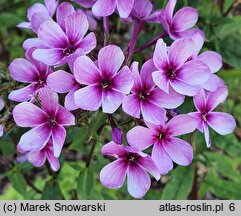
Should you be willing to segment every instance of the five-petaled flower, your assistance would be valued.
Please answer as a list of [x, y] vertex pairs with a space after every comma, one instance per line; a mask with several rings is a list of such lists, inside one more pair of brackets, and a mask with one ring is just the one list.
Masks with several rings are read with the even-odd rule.
[[57, 157], [60, 155], [66, 136], [66, 131], [64, 126], [70, 126], [75, 124], [75, 119], [73, 115], [58, 103], [58, 95], [48, 88], [42, 88], [38, 93], [38, 97], [37, 101], [41, 103], [42, 109], [35, 105], [29, 102], [24, 102], [19, 104], [14, 108], [13, 112], [13, 116], [15, 121], [18, 126], [23, 127], [31, 127], [31, 130], [22, 135], [17, 147], [18, 151], [22, 153], [26, 152], [39, 151], [45, 147], [50, 138], [52, 138], [54, 151], [54, 156]]
[[173, 161], [178, 164], [185, 166], [189, 165], [192, 161], [193, 157], [193, 150], [191, 145], [185, 141], [175, 137], [177, 136], [193, 132], [197, 126], [197, 121], [194, 117], [187, 115], [178, 115], [173, 118], [166, 124], [155, 125], [147, 122], [146, 123], [148, 127], [137, 126], [130, 130], [127, 134], [127, 140], [131, 146], [140, 150], [143, 150], [153, 145], [152, 158], [159, 170], [160, 174], [165, 174], [173, 169]]
[[[101, 170], [100, 175], [100, 180], [103, 185], [109, 188], [120, 188], [123, 184], [127, 174], [127, 187], [128, 191], [133, 197], [138, 198], [143, 197], [150, 187], [151, 183], [149, 175], [146, 173], [148, 172], [155, 177], [156, 181], [160, 179], [160, 175], [158, 169], [149, 155], [144, 153], [137, 149], [129, 146], [119, 145], [113, 141], [103, 146], [102, 150], [102, 154], [111, 156], [116, 158], [116, 160], [107, 165]], [[135, 143], [138, 145], [138, 142]]]
[[190, 114], [196, 118], [198, 122], [198, 127], [197, 127], [200, 132], [204, 133], [207, 146], [208, 147], [210, 147], [211, 143], [209, 131], [209, 126], [218, 133], [222, 135], [226, 135], [232, 133], [236, 127], [236, 123], [233, 117], [229, 114], [221, 112], [213, 112], [214, 109], [221, 103], [225, 101], [228, 94], [227, 88], [225, 87], [221, 87], [216, 90], [217, 91], [207, 93], [203, 90], [200, 91], [194, 98], [194, 104], [198, 111]]
[[85, 110], [96, 111], [102, 106], [103, 112], [108, 113], [112, 113], [116, 111], [121, 104], [126, 94], [128, 94], [134, 83], [132, 78], [130, 69], [126, 65], [118, 72], [120, 68], [124, 61], [124, 55], [122, 51], [118, 46], [110, 45], [103, 48], [99, 51], [98, 58], [98, 63], [93, 62], [90, 58], [86, 56], [82, 56], [77, 58], [74, 64], [74, 75], [77, 81], [81, 84], [87, 86], [80, 89], [74, 93], [75, 102], [80, 108]]
[[167, 119], [166, 115], [166, 111], [164, 108], [170, 109], [174, 109], [180, 105], [184, 102], [184, 96], [177, 93], [171, 88], [170, 89], [169, 94], [155, 87], [155, 85], [152, 79], [152, 73], [157, 69], [154, 65], [152, 60], [148, 60], [150, 61], [145, 62], [139, 75], [138, 62], [134, 62], [131, 67], [132, 74], [134, 79], [134, 85], [131, 90], [132, 94], [124, 98], [122, 109], [128, 114], [136, 118], [140, 118], [141, 113], [145, 121], [154, 123], [155, 124], [165, 123]]

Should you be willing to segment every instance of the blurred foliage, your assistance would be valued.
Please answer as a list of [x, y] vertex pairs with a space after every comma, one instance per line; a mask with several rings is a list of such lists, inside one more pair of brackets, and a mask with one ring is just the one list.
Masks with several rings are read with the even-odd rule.
[[[128, 194], [125, 186], [117, 190], [108, 190], [99, 183], [99, 173], [102, 167], [109, 162], [109, 158], [103, 157], [100, 153], [101, 147], [110, 140], [111, 129], [108, 123], [107, 115], [100, 112], [92, 113], [74, 113], [79, 116], [78, 127], [68, 128], [68, 134], [64, 149], [60, 159], [62, 167], [58, 173], [53, 173], [50, 169], [48, 164], [41, 168], [35, 168], [29, 162], [20, 163], [16, 160], [19, 156], [14, 148], [24, 130], [16, 128], [10, 114], [14, 103], [7, 101], [7, 94], [18, 85], [9, 78], [8, 64], [15, 58], [24, 57], [22, 43], [26, 38], [34, 36], [32, 32], [16, 28], [17, 24], [26, 20], [26, 9], [35, 2], [42, 2], [35, 0], [0, 0], [0, 94], [4, 96], [6, 104], [4, 115], [8, 120], [5, 126], [6, 134], [0, 140], [0, 199], [132, 199]], [[206, 34], [205, 49], [217, 51], [222, 54], [224, 62], [224, 68], [217, 74], [223, 78], [228, 86], [230, 94], [226, 103], [219, 107], [220, 111], [228, 112], [235, 116], [238, 126], [234, 134], [226, 136], [221, 136], [212, 131], [211, 135], [213, 144], [210, 149], [206, 149], [203, 135], [197, 132], [190, 136], [181, 137], [192, 142], [195, 154], [193, 164], [187, 167], [179, 166], [169, 173], [161, 178], [160, 182], [153, 181], [152, 187], [143, 199], [241, 199], [241, 141], [241, 29], [241, 5], [232, 3], [238, 1], [228, 0], [221, 1], [201, 0], [181, 0], [177, 2], [179, 8], [189, 5], [197, 8], [200, 14], [198, 25]], [[112, 23], [113, 41], [123, 47], [126, 47], [130, 34], [127, 30], [129, 26], [118, 21], [117, 26]], [[152, 24], [150, 27], [146, 26], [138, 41], [137, 47], [144, 44], [163, 30], [161, 26]], [[131, 119], [120, 111], [113, 117], [126, 133], [134, 124]], [[180, 112], [189, 112], [194, 109], [192, 100], [187, 98], [186, 103], [180, 108]], [[143, 54], [137, 54], [133, 57], [141, 63], [143, 59], [150, 56], [151, 49], [146, 49]], [[156, 0], [157, 7], [162, 8], [166, 4], [166, 0]], [[112, 22], [116, 22], [115, 15]]]

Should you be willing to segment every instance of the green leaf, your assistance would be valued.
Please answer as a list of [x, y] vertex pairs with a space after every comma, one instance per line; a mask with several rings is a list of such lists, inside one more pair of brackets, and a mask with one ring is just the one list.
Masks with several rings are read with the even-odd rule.
[[101, 126], [104, 125], [107, 119], [107, 115], [101, 111], [99, 111], [101, 110], [97, 111], [91, 120], [89, 126], [90, 136], [94, 138], [95, 139], [99, 138], [98, 137], [97, 133]]
[[77, 182], [77, 194], [79, 199], [88, 199], [91, 193], [94, 183], [94, 176], [90, 169], [88, 168], [86, 168], [80, 172], [79, 175]]
[[15, 152], [15, 146], [11, 139], [7, 136], [3, 136], [2, 138], [1, 136], [0, 147], [1, 152], [2, 150], [3, 155], [7, 155], [14, 154]]
[[62, 200], [63, 198], [59, 185], [56, 179], [51, 179], [53, 180], [48, 181], [45, 186], [43, 190], [42, 197], [43, 200]]
[[71, 136], [73, 141], [72, 142], [70, 146], [70, 149], [81, 150], [83, 149], [84, 144], [88, 141], [89, 137], [89, 133], [88, 126], [83, 126], [79, 128], [74, 128], [71, 132]]
[[22, 173], [21, 174], [19, 170], [15, 170], [15, 168], [13, 171], [8, 174], [8, 177], [15, 190], [19, 192], [20, 194], [24, 196], [27, 188], [27, 185], [24, 177]]
[[194, 176], [194, 162], [192, 165], [185, 167], [179, 166], [171, 172], [171, 176], [169, 181], [166, 185], [164, 189], [162, 194], [161, 199], [166, 200], [171, 200], [186, 199], [188, 196], [191, 190], [193, 182]]

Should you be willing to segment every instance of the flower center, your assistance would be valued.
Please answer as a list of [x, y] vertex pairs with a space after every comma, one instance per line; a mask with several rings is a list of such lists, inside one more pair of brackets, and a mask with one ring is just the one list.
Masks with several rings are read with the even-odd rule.
[[127, 157], [127, 161], [131, 163], [137, 162], [135, 161], [138, 159], [138, 155], [137, 155], [133, 153], [129, 153]]
[[69, 55], [73, 54], [75, 51], [75, 47], [71, 45], [68, 46], [68, 47], [63, 50], [63, 53], [68, 56]]
[[40, 79], [38, 83], [38, 86], [39, 88], [44, 87], [45, 81]]
[[161, 140], [163, 138], [164, 134], [163, 133], [159, 133], [158, 138], [158, 140]]
[[202, 120], [206, 122], [207, 122], [207, 118], [206, 114], [202, 114]]
[[167, 71], [167, 77], [170, 79], [174, 79], [176, 76], [176, 71], [172, 70], [174, 69], [169, 68]]
[[56, 126], [57, 124], [57, 120], [55, 118], [51, 118], [53, 119], [50, 119], [50, 123], [52, 126]]
[[144, 100], [148, 98], [150, 95], [150, 94], [148, 91], [147, 93], [140, 91], [139, 94], [139, 99], [144, 99]]
[[103, 81], [101, 82], [101, 86], [103, 89], [107, 89], [109, 86], [109, 82], [107, 81]]

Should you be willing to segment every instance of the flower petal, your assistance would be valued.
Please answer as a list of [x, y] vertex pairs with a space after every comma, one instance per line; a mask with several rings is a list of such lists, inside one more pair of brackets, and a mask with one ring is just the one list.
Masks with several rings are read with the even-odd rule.
[[160, 174], [157, 167], [150, 156], [148, 155], [145, 157], [143, 157], [138, 160], [137, 163], [148, 172], [153, 176], [154, 176], [157, 181], [160, 179]]
[[9, 67], [11, 76], [14, 80], [21, 82], [25, 82], [29, 83], [33, 82], [38, 81], [39, 73], [34, 65], [33, 65], [28, 61], [26, 59], [20, 58], [19, 59], [15, 59], [10, 65]]
[[165, 11], [165, 17], [168, 23], [171, 24], [172, 18], [173, 18], [173, 14], [177, 1], [178, 0], [169, 0], [166, 6]]
[[134, 4], [134, 0], [116, 0], [117, 4], [117, 9], [121, 18], [127, 18], [130, 14], [132, 10]]
[[75, 102], [74, 95], [74, 93], [80, 88], [77, 88], [72, 90], [66, 95], [65, 100], [65, 101], [64, 105], [67, 110], [72, 111], [78, 109], [78, 107]]
[[218, 133], [222, 135], [226, 135], [229, 134], [233, 132], [236, 126], [236, 124], [235, 120], [232, 115], [226, 113], [218, 112], [212, 112], [207, 115], [208, 120], [208, 124]]
[[38, 86], [34, 83], [35, 84], [31, 84], [23, 88], [16, 90], [15, 90], [11, 92], [10, 93], [8, 97], [8, 99], [14, 101], [18, 102], [22, 102], [31, 100], [34, 96], [35, 92], [36, 91]]
[[98, 61], [99, 67], [102, 73], [106, 75], [115, 75], [116, 73], [120, 68], [123, 63], [125, 58], [123, 53], [121, 49], [117, 46], [113, 45], [108, 45], [100, 50], [98, 56]]
[[164, 39], [159, 39], [157, 42], [154, 52], [153, 56], [153, 60], [155, 65], [158, 69], [164, 70], [167, 66], [169, 62], [168, 57], [167, 47], [166, 44], [163, 40]]
[[70, 15], [76, 12], [75, 11], [75, 10], [72, 4], [65, 2], [62, 3], [58, 6], [56, 14], [57, 22], [64, 31], [65, 29], [65, 19]]
[[123, 111], [129, 115], [134, 117], [136, 118], [140, 118], [140, 103], [137, 95], [129, 95], [125, 97], [123, 101], [122, 107]]
[[45, 5], [47, 9], [47, 10], [52, 18], [53, 14], [54, 15], [56, 10], [58, 6], [58, 2], [59, 4], [58, 0], [44, 0]]
[[197, 95], [194, 96], [193, 99], [195, 106], [198, 111], [202, 113], [205, 110], [206, 106], [206, 97], [205, 92], [204, 90], [200, 90]]
[[87, 54], [92, 51], [92, 50], [96, 48], [97, 42], [95, 34], [92, 32], [90, 33], [86, 36], [86, 37], [81, 40], [81, 42], [79, 42], [77, 46], [82, 49], [85, 54]]
[[57, 114], [56, 115], [57, 123], [60, 125], [64, 126], [68, 126], [75, 125], [75, 119], [74, 115], [67, 110], [63, 107], [59, 105], [58, 108]]
[[31, 20], [31, 24], [32, 30], [36, 33], [38, 33], [38, 30], [43, 22], [48, 21], [52, 21], [52, 19], [47, 12], [47, 11], [45, 12], [38, 12], [33, 15]]
[[193, 132], [197, 127], [198, 122], [197, 121], [195, 117], [185, 114], [180, 114], [182, 115], [178, 115], [173, 118], [167, 123], [166, 128], [169, 134], [170, 132], [171, 136], [177, 136]]
[[46, 155], [45, 150], [39, 150], [41, 151], [33, 152], [29, 152], [28, 154], [28, 158], [29, 162], [31, 162], [34, 166], [39, 167], [43, 166], [46, 160]]
[[135, 148], [139, 150], [144, 150], [153, 145], [153, 131], [148, 128], [140, 126], [137, 126], [128, 131], [126, 137], [127, 135], [127, 140], [130, 145]]
[[74, 93], [74, 97], [76, 105], [80, 108], [85, 110], [94, 111], [98, 110], [100, 108], [101, 104], [102, 95], [100, 89], [95, 85], [91, 85], [80, 89]]
[[172, 28], [173, 30], [178, 32], [186, 30], [191, 28], [197, 23], [198, 19], [198, 13], [196, 9], [191, 7], [185, 7], [181, 9], [174, 15], [172, 22]]
[[26, 39], [23, 43], [23, 48], [26, 50], [36, 47], [40, 47], [42, 45], [40, 39], [38, 38], [28, 38], [30, 39]]
[[110, 114], [115, 112], [119, 107], [123, 101], [125, 94], [119, 92], [114, 90], [107, 90], [109, 91], [104, 91], [102, 94], [102, 109], [104, 113], [110, 113]]
[[123, 156], [128, 153], [126, 149], [122, 147], [124, 146], [122, 145], [117, 144], [113, 141], [112, 141], [108, 143], [103, 146], [101, 152], [102, 155], [107, 155], [112, 156], [116, 158]]
[[53, 152], [53, 148], [48, 148], [50, 147], [46, 148], [46, 150], [47, 158], [50, 164], [52, 170], [54, 171], [58, 171], [60, 167], [59, 161], [57, 157], [54, 156]]
[[127, 168], [127, 164], [121, 159], [117, 159], [117, 160], [107, 165], [101, 170], [100, 175], [100, 180], [103, 185], [108, 188], [119, 188], [123, 185], [126, 175]]
[[206, 101], [206, 105], [207, 111], [211, 111], [216, 108], [219, 104], [225, 101], [228, 95], [228, 91], [227, 87], [222, 87], [218, 88], [215, 92], [212, 92], [208, 93]]
[[137, 165], [132, 165], [134, 166], [129, 166], [127, 174], [127, 188], [130, 195], [136, 198], [142, 198], [148, 190], [150, 187], [151, 183], [149, 175], [148, 175], [144, 169]]
[[215, 73], [221, 69], [222, 65], [222, 56], [219, 54], [215, 52], [211, 51], [208, 51], [204, 52], [198, 56], [198, 60], [202, 61], [203, 62], [207, 65], [208, 65], [209, 69], [210, 69], [211, 73]]
[[100, 17], [105, 16], [103, 17], [111, 15], [115, 10], [116, 8], [116, 0], [99, 0], [93, 5], [92, 10], [94, 15], [98, 17], [99, 15]]
[[152, 89], [155, 85], [152, 77], [152, 73], [157, 69], [154, 64], [152, 59], [147, 61], [143, 64], [140, 74], [140, 75], [143, 86], [144, 86], [148, 89]]
[[125, 66], [114, 76], [112, 81], [113, 87], [113, 89], [117, 91], [125, 94], [129, 94], [131, 89], [134, 84], [134, 82], [131, 73], [130, 68], [129, 70], [128, 66]]
[[169, 53], [169, 63], [173, 66], [175, 70], [179, 68], [191, 57], [195, 50], [195, 44], [192, 39], [188, 38], [182, 38], [184, 39], [179, 39], [173, 42], [170, 48]]
[[34, 127], [36, 126], [44, 123], [46, 119], [46, 115], [44, 111], [39, 108], [35, 105], [29, 102], [24, 102], [15, 106], [14, 110], [13, 111], [13, 117], [17, 125], [21, 127]]
[[159, 172], [161, 175], [166, 174], [171, 170], [173, 169], [173, 164], [172, 160], [166, 152], [164, 148], [163, 149], [163, 145], [159, 143], [155, 143], [153, 147], [152, 154], [152, 158], [158, 168]]
[[42, 124], [30, 130], [22, 135], [18, 144], [17, 149], [18, 151], [22, 153], [30, 151], [38, 151], [44, 148], [50, 138], [51, 134], [51, 130], [46, 124]]
[[95, 64], [89, 57], [85, 56], [81, 56], [77, 58], [74, 63], [74, 75], [76, 80], [81, 84], [89, 85], [91, 84], [95, 84], [100, 76], [100, 72], [96, 65]]
[[65, 20], [65, 28], [66, 34], [69, 40], [73, 45], [77, 45], [83, 38], [86, 33], [87, 33], [89, 26], [88, 20], [87, 19], [83, 12], [80, 12], [69, 15]]
[[134, 84], [131, 90], [134, 93], [138, 94], [139, 89], [141, 88], [142, 84], [140, 77], [140, 75], [138, 67], [139, 63], [135, 61], [134, 61], [130, 67], [131, 72], [134, 82]]
[[187, 165], [191, 164], [193, 157], [193, 150], [191, 145], [185, 141], [182, 140], [177, 138], [171, 138], [162, 145], [172, 160], [176, 163], [183, 166], [187, 166]]
[[167, 93], [169, 93], [169, 82], [164, 71], [156, 71], [152, 73], [153, 80], [156, 85], [162, 90]]
[[193, 86], [186, 83], [181, 80], [177, 80], [179, 79], [175, 80], [171, 80], [170, 83], [174, 90], [180, 94], [190, 96], [195, 96], [201, 89], [201, 87], [197, 86]]
[[203, 123], [203, 130], [206, 143], [206, 146], [209, 148], [211, 145], [210, 135], [208, 125], [209, 124]]
[[63, 48], [69, 43], [67, 38], [64, 32], [58, 24], [53, 21], [44, 21], [38, 30], [38, 36], [44, 45], [50, 48]]
[[70, 91], [74, 88], [75, 88], [77, 82], [76, 81], [73, 75], [67, 72], [62, 70], [59, 70], [51, 74], [47, 77], [47, 85], [54, 91], [60, 93], [66, 93]]
[[52, 130], [52, 138], [53, 142], [54, 154], [55, 157], [59, 157], [61, 153], [65, 140], [66, 136], [66, 131], [64, 127], [59, 125], [55, 126]]
[[210, 74], [210, 76], [208, 80], [203, 84], [202, 85], [203, 88], [209, 91], [213, 91], [212, 92], [217, 90], [220, 87], [226, 86], [225, 85], [222, 79], [217, 76], [214, 74]]
[[167, 121], [166, 112], [166, 110], [165, 109], [150, 102], [142, 101], [141, 104], [141, 112], [144, 120], [151, 123], [156, 124], [161, 124]]

